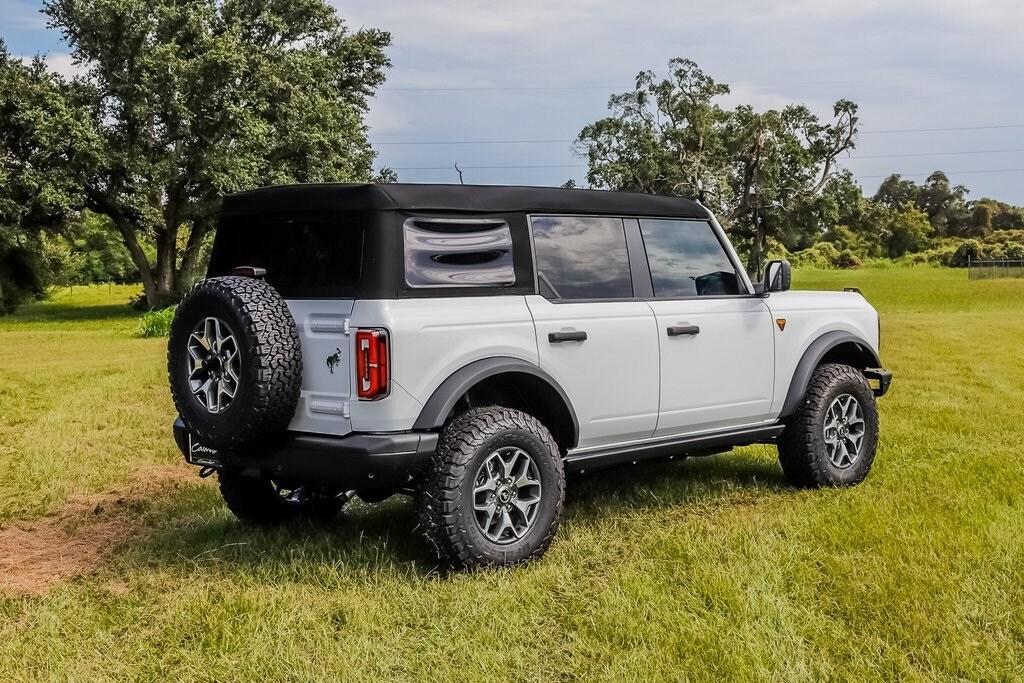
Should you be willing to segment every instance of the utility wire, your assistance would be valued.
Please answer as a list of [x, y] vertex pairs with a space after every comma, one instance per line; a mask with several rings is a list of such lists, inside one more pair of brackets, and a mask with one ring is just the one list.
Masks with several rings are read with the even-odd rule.
[[[379, 89], [377, 93], [422, 92], [463, 92], [486, 91], [563, 91], [600, 90], [610, 92], [625, 92], [636, 86], [631, 78], [629, 83], [577, 85], [475, 85], [453, 86], [385, 86]], [[923, 81], [941, 81], [946, 79], [937, 76], [918, 78], [912, 80], [874, 79], [841, 80], [775, 81], [756, 82], [752, 81], [731, 81], [730, 85], [759, 87], [763, 88], [814, 85], [893, 85], [901, 85], [914, 84]]]
[[[903, 153], [893, 154], [867, 155], [855, 155], [840, 159], [840, 161], [865, 159], [907, 158], [916, 158], [936, 156], [951, 156], [981, 154], [1014, 153], [1024, 152], [1024, 147], [1015, 149], [963, 150], [944, 152]], [[464, 165], [462, 169], [489, 170], [493, 169], [546, 168], [587, 168], [586, 164], [541, 163], [539, 164], [513, 165], [498, 164], [492, 165]], [[438, 170], [446, 170], [452, 168], [448, 166], [412, 166], [410, 167], [390, 167], [397, 171]]]
[[[413, 145], [487, 145], [572, 143], [575, 139], [493, 139], [491, 140], [461, 140], [381, 141], [373, 143], [377, 146]], [[925, 128], [887, 129], [860, 131], [859, 135], [920, 133], [983, 130], [1015, 129], [1024, 128], [1024, 124], [1001, 124], [999, 125], [989, 125]]]
[[[506, 170], [529, 169], [551, 169], [555, 168], [568, 169], [577, 169], [586, 168], [586, 165], [560, 165], [554, 164], [548, 165], [541, 164], [537, 165], [509, 165], [487, 166], [459, 166], [463, 170]], [[1024, 168], [1007, 168], [1003, 169], [984, 169], [954, 170], [942, 171], [950, 175], [984, 174], [997, 173], [1013, 173], [1024, 172]], [[908, 177], [927, 176], [935, 171], [909, 172], [894, 172], [885, 174], [871, 175], [856, 174], [856, 178], [865, 179], [885, 178], [891, 175], [896, 175]], [[430, 167], [389, 167], [393, 170], [398, 171], [452, 171], [452, 166], [432, 166]]]

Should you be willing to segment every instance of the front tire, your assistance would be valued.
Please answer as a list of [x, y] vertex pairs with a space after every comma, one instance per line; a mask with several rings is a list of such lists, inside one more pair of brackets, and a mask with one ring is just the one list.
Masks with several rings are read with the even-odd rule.
[[852, 486], [861, 482], [871, 470], [878, 443], [879, 423], [875, 398], [863, 374], [853, 367], [840, 364], [823, 364], [817, 368], [812, 376], [804, 399], [778, 441], [779, 460], [786, 478], [794, 485], [807, 488]]
[[421, 512], [424, 531], [443, 560], [460, 567], [515, 565], [540, 557], [547, 549], [559, 525], [564, 499], [564, 475], [560, 451], [547, 428], [534, 417], [520, 411], [497, 406], [472, 409], [452, 419], [444, 429], [422, 492]]

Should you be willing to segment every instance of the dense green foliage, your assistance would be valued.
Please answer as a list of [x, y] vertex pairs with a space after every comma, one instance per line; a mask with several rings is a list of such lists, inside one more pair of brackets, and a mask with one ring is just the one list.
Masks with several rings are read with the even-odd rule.
[[60, 31], [84, 73], [69, 82], [46, 72], [40, 60], [26, 67], [2, 53], [0, 65], [2, 149], [0, 184], [0, 225], [55, 227], [67, 214], [87, 209], [108, 218], [135, 264], [151, 307], [173, 300], [194, 277], [222, 195], [260, 185], [289, 182], [369, 180], [374, 156], [363, 120], [369, 98], [384, 78], [390, 35], [372, 28], [350, 32], [325, 0], [95, 0], [50, 0], [43, 5], [53, 27]]
[[11, 311], [26, 300], [43, 294], [47, 281], [40, 232], [59, 230], [75, 217], [76, 198], [81, 190], [76, 178], [95, 162], [99, 142], [89, 130], [88, 114], [81, 106], [81, 91], [48, 70], [40, 58], [27, 64], [9, 54], [4, 43], [0, 39], [0, 315]]
[[33, 246], [31, 241], [22, 236], [0, 227], [0, 316], [12, 312], [20, 305], [30, 298], [44, 296], [45, 284], [42, 276], [43, 268], [39, 261], [38, 248]]
[[413, 502], [401, 497], [373, 507], [357, 503], [330, 526], [297, 523], [273, 530], [246, 529], [224, 508], [213, 480], [201, 480], [183, 464], [168, 430], [174, 413], [166, 387], [166, 340], [135, 338], [128, 287], [74, 288], [0, 321], [0, 473], [11, 485], [0, 488], [0, 538], [61, 542], [11, 570], [43, 572], [55, 555], [71, 573], [57, 576], [43, 595], [0, 591], [0, 680], [178, 681], [585, 680], [1020, 680], [1024, 675], [1024, 582], [1024, 476], [1019, 451], [1023, 440], [1024, 362], [1009, 350], [1024, 334], [1024, 280], [968, 281], [964, 272], [937, 268], [864, 268], [854, 271], [794, 271], [797, 288], [859, 287], [882, 314], [882, 360], [896, 373], [893, 389], [880, 403], [882, 436], [874, 470], [864, 484], [851, 490], [798, 491], [785, 485], [771, 447], [756, 446], [709, 458], [615, 470], [570, 482], [564, 523], [544, 560], [522, 569], [449, 575], [438, 571], [419, 532]]
[[[78, 285], [114, 282], [139, 282], [139, 273], [127, 250], [113, 229], [109, 218], [86, 211], [80, 221], [73, 222], [62, 232], [51, 235], [41, 234], [40, 250], [47, 281], [57, 285]], [[146, 256], [152, 260], [156, 253], [149, 248]]]

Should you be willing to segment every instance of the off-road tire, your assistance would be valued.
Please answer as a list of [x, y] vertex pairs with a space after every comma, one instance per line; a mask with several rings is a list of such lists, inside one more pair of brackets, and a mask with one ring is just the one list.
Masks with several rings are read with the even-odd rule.
[[[779, 460], [787, 480], [795, 486], [808, 488], [853, 486], [864, 480], [871, 468], [878, 444], [879, 422], [875, 398], [862, 372], [850, 366], [830, 363], [819, 366], [812, 375], [804, 398], [778, 441]], [[827, 411], [834, 400], [845, 394], [853, 396], [860, 405], [865, 423], [865, 431], [858, 460], [844, 468], [837, 468], [827, 456], [823, 432]]]
[[319, 496], [301, 503], [289, 503], [282, 499], [276, 491], [272, 482], [266, 478], [249, 476], [234, 472], [222, 472], [219, 476], [219, 486], [224, 501], [229, 510], [242, 522], [256, 526], [269, 526], [283, 523], [300, 518], [322, 523], [326, 523], [336, 518], [346, 501], [335, 497]]
[[[565, 480], [560, 450], [546, 427], [534, 417], [521, 411], [498, 406], [472, 409], [456, 416], [444, 428], [419, 495], [420, 525], [441, 559], [455, 567], [502, 566], [523, 563], [540, 557], [548, 548], [560, 522], [564, 500]], [[474, 515], [472, 490], [475, 475], [484, 459], [497, 449], [506, 446], [515, 446], [526, 451], [537, 465], [541, 483], [541, 499], [535, 520], [522, 538], [510, 544], [501, 545], [491, 541], [478, 528]]]
[[[216, 449], [241, 452], [266, 445], [268, 441], [283, 433], [293, 416], [299, 399], [302, 374], [301, 345], [295, 322], [285, 301], [271, 285], [259, 279], [234, 276], [226, 276], [203, 280], [193, 287], [179, 306], [172, 324], [168, 346], [168, 372], [174, 403], [185, 424], [201, 444]], [[224, 320], [237, 339], [240, 355], [240, 377], [235, 397], [227, 408], [216, 414], [210, 413], [191, 392], [188, 381], [188, 340], [195, 326], [207, 316]]]

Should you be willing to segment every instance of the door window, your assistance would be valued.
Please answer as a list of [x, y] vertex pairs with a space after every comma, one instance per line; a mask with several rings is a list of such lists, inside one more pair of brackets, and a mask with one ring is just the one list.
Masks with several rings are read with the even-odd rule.
[[742, 293], [738, 275], [723, 246], [709, 223], [703, 221], [664, 219], [640, 219], [640, 227], [651, 273], [655, 296], [661, 298], [676, 298], [719, 295], [736, 295]]
[[634, 297], [623, 220], [619, 218], [556, 216], [532, 216], [531, 221], [541, 293], [548, 299], [613, 299]]

